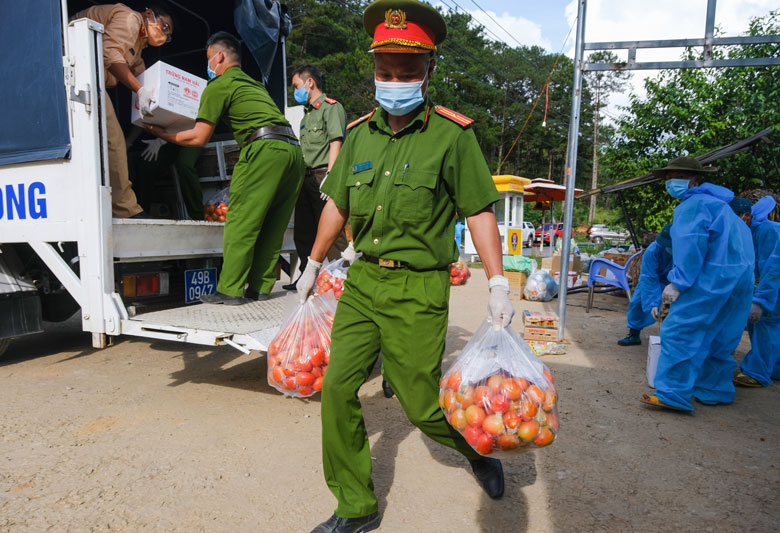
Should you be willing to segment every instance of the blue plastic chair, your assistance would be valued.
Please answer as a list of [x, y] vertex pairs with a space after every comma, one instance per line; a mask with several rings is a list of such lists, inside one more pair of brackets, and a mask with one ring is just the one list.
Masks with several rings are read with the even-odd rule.
[[[592, 303], [596, 283], [605, 284], [623, 289], [626, 293], [630, 302], [631, 296], [631, 290], [627, 275], [628, 270], [631, 264], [638, 256], [642, 254], [643, 249], [631, 256], [624, 266], [603, 258], [596, 258], [591, 261], [588, 277], [588, 283], [589, 289], [586, 309], [586, 313], [589, 313]], [[613, 277], [602, 276], [598, 273], [603, 269], [607, 269], [607, 274], [612, 273]]]

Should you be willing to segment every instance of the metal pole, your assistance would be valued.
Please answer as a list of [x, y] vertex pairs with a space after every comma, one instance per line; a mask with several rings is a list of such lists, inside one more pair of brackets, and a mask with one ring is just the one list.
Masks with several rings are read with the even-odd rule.
[[558, 337], [561, 341], [564, 337], [569, 258], [572, 227], [574, 193], [576, 178], [578, 139], [582, 90], [582, 71], [586, 7], [586, 0], [578, 0], [577, 26], [572, 94], [571, 116], [570, 120], [568, 142], [566, 194], [564, 217], [564, 230], [561, 261], [562, 269], [560, 277], [561, 286], [559, 290], [558, 305], [559, 324]]

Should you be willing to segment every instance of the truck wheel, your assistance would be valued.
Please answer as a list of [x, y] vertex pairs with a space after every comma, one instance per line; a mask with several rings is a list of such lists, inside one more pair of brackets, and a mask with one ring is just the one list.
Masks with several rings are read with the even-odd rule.
[[12, 339], [0, 339], [0, 357], [2, 357], [6, 351], [9, 346], [10, 346], [11, 340]]
[[598, 244], [602, 243], [603, 242], [603, 238], [599, 236], [592, 238], [593, 243]]
[[527, 243], [527, 247], [529, 247], [529, 248], [533, 247], [534, 242], [534, 238], [531, 236], [529, 236]]

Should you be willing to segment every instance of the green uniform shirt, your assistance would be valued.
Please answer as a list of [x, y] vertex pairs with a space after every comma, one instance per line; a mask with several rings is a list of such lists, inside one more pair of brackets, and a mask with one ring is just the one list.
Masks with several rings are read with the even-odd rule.
[[340, 138], [344, 138], [346, 134], [346, 117], [343, 105], [323, 94], [310, 104], [306, 106], [305, 113], [300, 125], [300, 138], [303, 155], [306, 166], [310, 168], [320, 167], [328, 164], [329, 156], [330, 142]]
[[197, 119], [201, 119], [216, 124], [222, 117], [231, 129], [235, 139], [242, 148], [248, 144], [249, 139], [256, 130], [264, 126], [273, 125], [290, 125], [274, 102], [263, 84], [249, 76], [236, 66], [229, 68], [220, 75], [209, 81], [201, 96]]
[[499, 196], [473, 131], [469, 128], [438, 114], [429, 102], [403, 130], [394, 135], [386, 120], [386, 111], [378, 110], [371, 117], [351, 129], [344, 145], [322, 189], [341, 208], [348, 210], [356, 250], [376, 257], [405, 261], [418, 270], [444, 267], [458, 258], [454, 237], [456, 213], [467, 218], [497, 201]]

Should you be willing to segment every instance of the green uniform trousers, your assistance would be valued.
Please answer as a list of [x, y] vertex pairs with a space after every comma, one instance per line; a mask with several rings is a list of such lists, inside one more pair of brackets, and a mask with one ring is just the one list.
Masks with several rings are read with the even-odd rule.
[[344, 292], [338, 304], [332, 332], [330, 360], [324, 379], [321, 402], [323, 465], [326, 482], [338, 501], [336, 515], [348, 518], [368, 515], [378, 510], [371, 477], [372, 468], [368, 437], [357, 392], [368, 377], [381, 349], [385, 377], [392, 387], [409, 420], [433, 440], [459, 451], [470, 460], [480, 457], [447, 422], [438, 404], [439, 384], [447, 327], [449, 299], [449, 275], [447, 271], [414, 272], [406, 269], [386, 269], [359, 259], [349, 270]]
[[223, 239], [223, 265], [217, 289], [221, 293], [232, 296], [243, 296], [246, 283], [251, 290], [269, 294], [276, 280], [275, 266], [278, 260], [283, 240], [303, 179], [305, 168], [300, 147], [281, 140], [271, 139], [259, 139], [244, 147], [234, 168], [229, 191], [229, 203]]
[[202, 147], [189, 147], [179, 146], [169, 142], [159, 149], [157, 160], [147, 161], [142, 158], [139, 151], [131, 156], [130, 177], [139, 203], [145, 211], [149, 212], [153, 197], [155, 183], [157, 179], [170, 173], [171, 166], [175, 167], [178, 175], [180, 188], [187, 213], [192, 220], [204, 220], [204, 200], [200, 182], [200, 178], [195, 169], [195, 165], [201, 153]]

